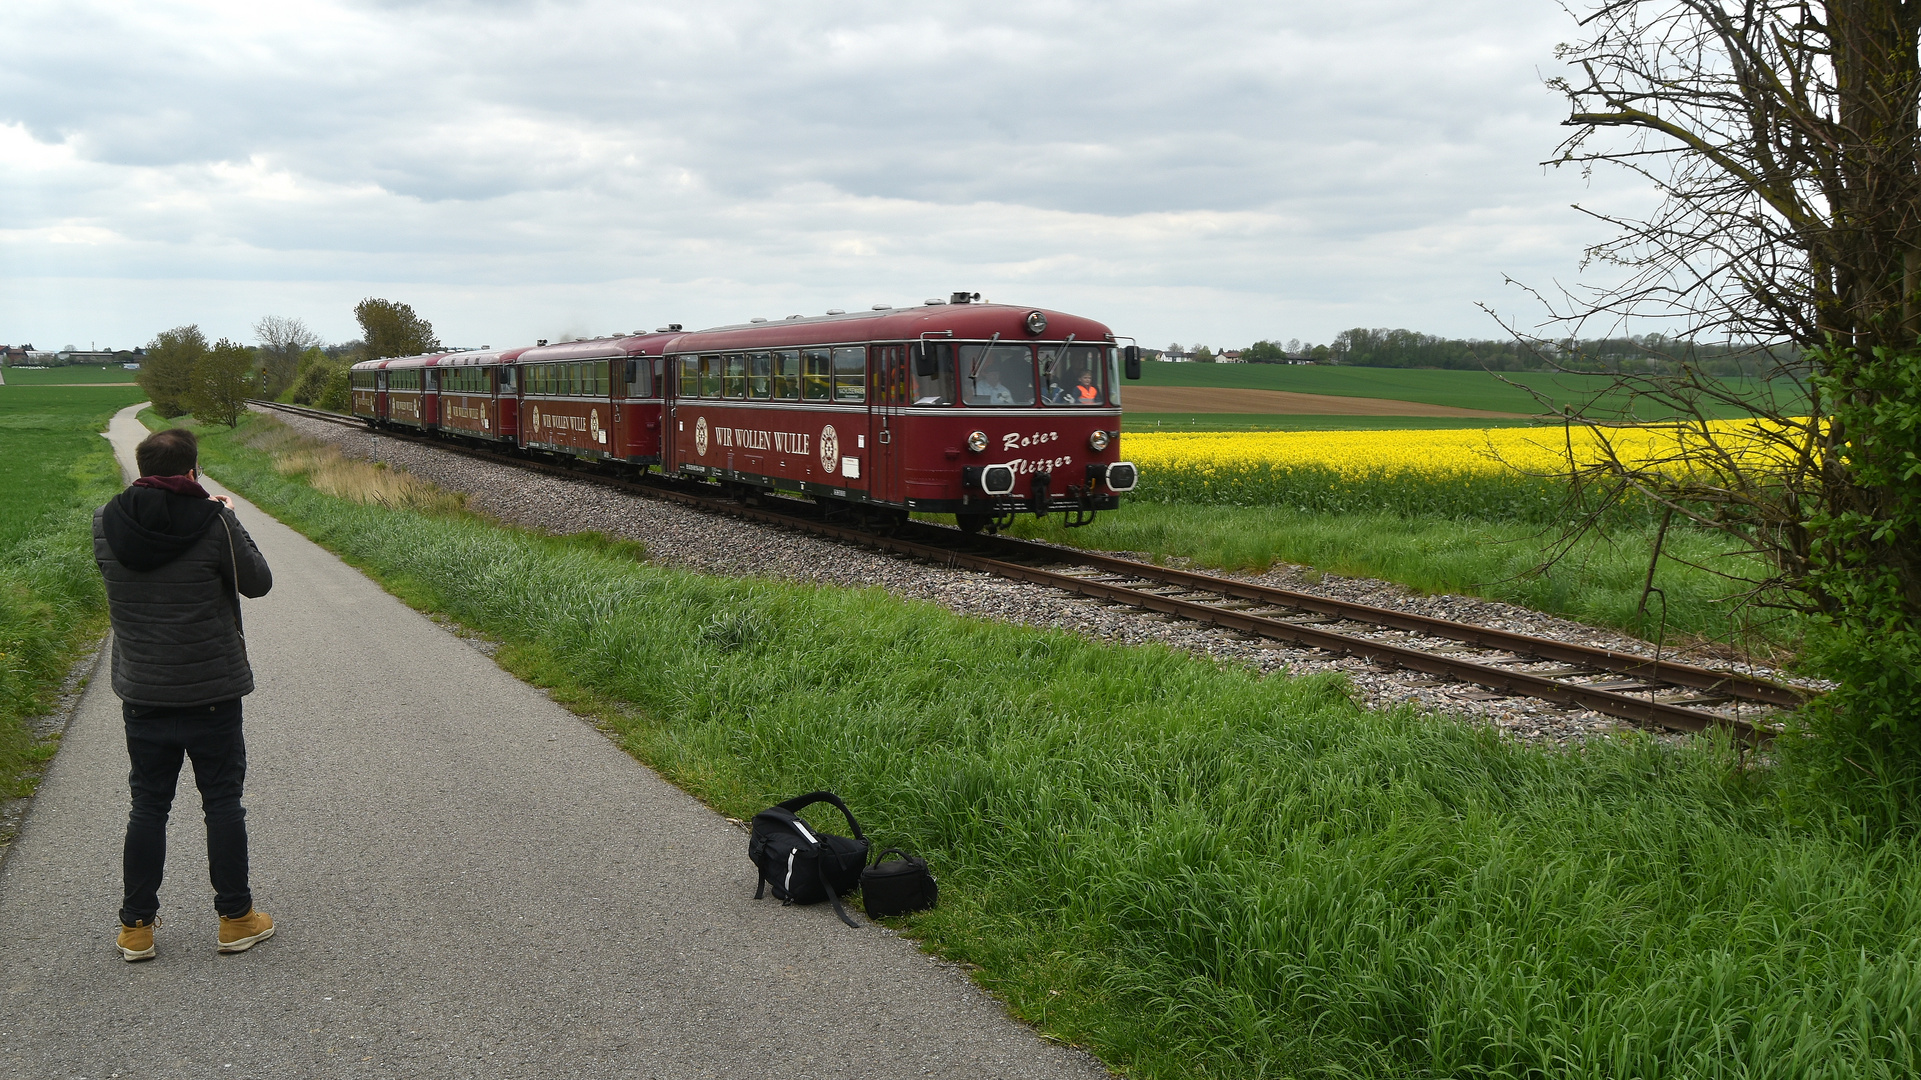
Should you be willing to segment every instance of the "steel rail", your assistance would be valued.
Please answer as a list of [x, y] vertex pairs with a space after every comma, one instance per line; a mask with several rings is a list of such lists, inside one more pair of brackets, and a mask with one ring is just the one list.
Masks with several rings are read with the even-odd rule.
[[1238, 599], [1250, 600], [1514, 653], [1518, 656], [1586, 665], [1607, 671], [1771, 705], [1796, 708], [1807, 699], [1799, 689], [1757, 678], [1609, 649], [1564, 642], [1227, 578], [1158, 566], [1124, 558], [1004, 537], [993, 537], [994, 545], [1012, 553], [1073, 563]]
[[[1776, 733], [1760, 724], [1656, 700], [1651, 686], [1644, 697], [1403, 646], [1269, 616], [1249, 613], [920, 541], [909, 540], [680, 489], [667, 482], [645, 483], [383, 429], [379, 434], [415, 441], [514, 466], [603, 485], [712, 512], [806, 531], [955, 568], [970, 569], [1219, 626], [1257, 636], [1353, 656], [1500, 691], [1585, 708], [1622, 719], [1690, 733], [1722, 727], [1753, 746], [1766, 745]], [[1545, 659], [1561, 659], [1534, 650], [1552, 648], [1570, 661], [1667, 684], [1694, 687], [1669, 676], [1718, 679], [1709, 690], [1735, 697], [1745, 684], [1784, 689], [1758, 680], [1591, 647], [1578, 646], [1183, 571], [1008, 538], [970, 538], [1038, 557], [1104, 567], [1129, 577], [1276, 604], [1380, 625], [1374, 614], [1393, 617], [1399, 628]], [[359, 418], [258, 400], [256, 405], [357, 428], [366, 427]], [[1616, 661], [1629, 671], [1606, 666]]]

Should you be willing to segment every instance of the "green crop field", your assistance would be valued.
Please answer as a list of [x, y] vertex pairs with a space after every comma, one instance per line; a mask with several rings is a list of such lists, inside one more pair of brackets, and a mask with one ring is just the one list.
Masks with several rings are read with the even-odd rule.
[[118, 365], [105, 366], [95, 365], [76, 365], [37, 369], [25, 369], [10, 367], [0, 370], [0, 377], [4, 377], [6, 385], [38, 386], [83, 383], [132, 383], [139, 372], [127, 370]]
[[137, 388], [32, 386], [10, 383], [0, 387], [0, 458], [7, 462], [7, 481], [0, 485], [0, 798], [29, 791], [36, 765], [51, 755], [53, 744], [33, 737], [27, 718], [44, 710], [75, 657], [105, 630], [104, 592], [91, 554], [91, 511], [120, 488], [120, 474], [108, 444], [99, 434], [114, 411], [143, 398]]
[[972, 975], [1050, 1037], [1085, 1046], [1131, 1077], [1898, 1078], [1921, 1071], [1921, 852], [1907, 836], [1879, 837], [1853, 820], [1813, 811], [1790, 745], [1758, 764], [1709, 739], [1671, 743], [1633, 736], [1568, 749], [1523, 745], [1445, 718], [1358, 708], [1340, 677], [1271, 678], [1157, 647], [1114, 647], [1068, 634], [969, 618], [882, 592], [704, 576], [647, 564], [632, 544], [508, 529], [460, 510], [416, 511], [336, 499], [277, 469], [271, 455], [298, 450], [253, 416], [236, 432], [207, 430], [203, 458], [221, 480], [371, 574], [408, 602], [500, 642], [497, 661], [602, 723], [630, 752], [717, 809], [739, 818], [794, 792], [833, 788], [859, 810], [870, 834], [926, 855], [942, 878], [941, 907], [896, 923], [933, 951], [976, 966]]
[[[1314, 365], [1165, 363], [1144, 361], [1142, 385], [1274, 390], [1326, 395], [1401, 400], [1453, 407], [1534, 415], [1551, 410], [1529, 391], [1542, 395], [1554, 406], [1579, 404], [1606, 392], [1611, 384], [1607, 376], [1531, 372], [1494, 374], [1476, 371], [1378, 368]], [[1757, 380], [1739, 380], [1737, 384], [1751, 392], [1764, 389]], [[1799, 401], [1799, 394], [1791, 387], [1782, 387], [1786, 401]], [[1739, 415], [1723, 409], [1715, 415]]]

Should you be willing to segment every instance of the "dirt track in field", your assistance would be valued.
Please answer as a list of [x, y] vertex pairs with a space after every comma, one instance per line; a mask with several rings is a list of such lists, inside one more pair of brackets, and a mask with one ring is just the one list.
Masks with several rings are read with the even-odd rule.
[[1526, 414], [1467, 409], [1401, 400], [1325, 395], [1257, 389], [1127, 386], [1124, 391], [1124, 406], [1132, 412], [1273, 414], [1493, 418], [1520, 418]]

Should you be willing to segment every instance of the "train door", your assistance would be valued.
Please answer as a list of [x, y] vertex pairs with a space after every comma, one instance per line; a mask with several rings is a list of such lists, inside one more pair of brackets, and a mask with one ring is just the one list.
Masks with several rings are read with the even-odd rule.
[[421, 421], [424, 427], [433, 428], [439, 425], [439, 373], [437, 369], [427, 367], [422, 374], [422, 402]]
[[376, 371], [375, 400], [374, 412], [377, 419], [382, 422], [388, 421], [389, 416], [388, 373], [383, 369]]
[[870, 497], [878, 501], [897, 503], [902, 501], [898, 477], [900, 447], [898, 427], [907, 392], [907, 349], [899, 344], [872, 348], [872, 406], [870, 416], [872, 449], [869, 458], [872, 475], [869, 490]]
[[516, 369], [513, 365], [503, 365], [495, 369], [495, 418], [497, 434], [504, 440], [519, 441], [519, 414]]

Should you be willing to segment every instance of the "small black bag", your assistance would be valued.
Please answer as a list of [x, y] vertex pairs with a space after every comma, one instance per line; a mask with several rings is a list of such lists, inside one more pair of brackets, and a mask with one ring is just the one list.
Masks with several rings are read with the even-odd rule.
[[[770, 885], [775, 898], [785, 903], [809, 904], [830, 899], [838, 916], [849, 926], [859, 928], [842, 907], [839, 897], [859, 885], [869, 846], [856, 819], [838, 796], [824, 790], [791, 799], [754, 815], [747, 853], [760, 872], [754, 899], [760, 899]], [[799, 818], [798, 811], [817, 802], [828, 802], [840, 809], [854, 832], [853, 838], [816, 831]]]
[[[860, 876], [863, 904], [869, 917], [888, 917], [934, 908], [938, 898], [938, 885], [925, 860], [894, 848], [889, 848], [879, 853], [875, 863], [863, 870]], [[900, 856], [896, 861], [885, 861], [889, 854]]]

